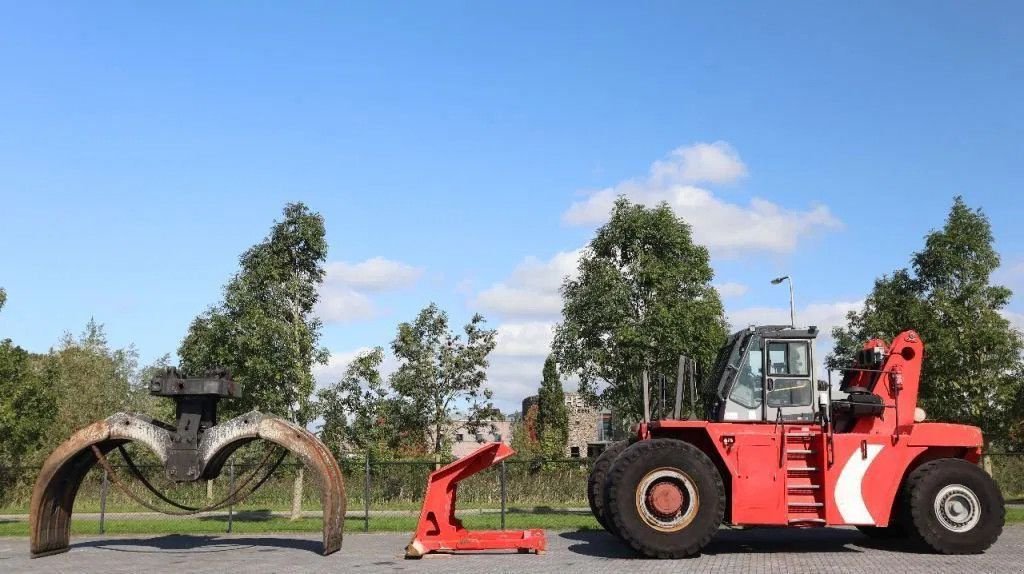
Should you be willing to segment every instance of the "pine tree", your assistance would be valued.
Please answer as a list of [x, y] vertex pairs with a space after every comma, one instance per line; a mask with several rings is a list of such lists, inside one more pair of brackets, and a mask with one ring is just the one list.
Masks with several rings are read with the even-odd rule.
[[565, 456], [568, 438], [568, 418], [566, 410], [564, 393], [553, 355], [549, 355], [544, 364], [542, 381], [538, 395], [538, 423], [542, 448], [547, 456], [558, 458]]

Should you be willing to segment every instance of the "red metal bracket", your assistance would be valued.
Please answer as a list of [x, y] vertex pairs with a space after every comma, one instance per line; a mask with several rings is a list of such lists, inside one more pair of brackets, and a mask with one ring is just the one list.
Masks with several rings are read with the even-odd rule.
[[467, 456], [431, 473], [428, 480], [425, 498], [417, 529], [406, 551], [406, 558], [419, 558], [430, 552], [474, 551], [504, 549], [541, 553], [547, 548], [544, 531], [540, 529], [513, 531], [471, 531], [464, 528], [460, 520], [455, 517], [455, 506], [458, 483], [472, 475], [498, 463], [514, 454], [514, 450], [505, 443], [493, 442], [483, 446]]

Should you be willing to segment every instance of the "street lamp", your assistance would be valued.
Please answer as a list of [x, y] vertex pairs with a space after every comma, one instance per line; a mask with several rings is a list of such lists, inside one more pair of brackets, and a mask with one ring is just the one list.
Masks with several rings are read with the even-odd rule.
[[771, 280], [772, 285], [776, 285], [780, 284], [784, 281], [788, 281], [789, 285], [790, 299], [790, 303], [791, 327], [795, 328], [795, 315], [794, 296], [792, 280], [790, 276], [786, 275]]

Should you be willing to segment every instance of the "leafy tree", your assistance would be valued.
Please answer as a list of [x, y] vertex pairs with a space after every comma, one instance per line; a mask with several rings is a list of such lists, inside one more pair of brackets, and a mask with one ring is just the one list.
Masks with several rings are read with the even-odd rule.
[[448, 315], [432, 303], [419, 313], [413, 321], [399, 324], [397, 337], [392, 343], [392, 351], [401, 364], [390, 379], [393, 390], [409, 409], [422, 415], [422, 420], [428, 429], [430, 442], [429, 449], [437, 462], [450, 447], [454, 411], [460, 408], [465, 415], [467, 431], [474, 432], [499, 414], [491, 402], [492, 392], [484, 386], [486, 380], [487, 356], [495, 347], [495, 331], [484, 328], [485, 320], [478, 313], [464, 326], [462, 335], [449, 331]]
[[[222, 302], [194, 320], [178, 351], [184, 372], [194, 373], [225, 366], [244, 387], [241, 399], [223, 402], [226, 414], [237, 414], [252, 409], [284, 416], [301, 425], [308, 425], [315, 411], [311, 398], [315, 384], [311, 368], [316, 364], [325, 364], [329, 356], [327, 349], [319, 346], [321, 322], [313, 313], [318, 297], [318, 288], [323, 279], [327, 248], [323, 218], [300, 202], [285, 206], [282, 220], [275, 222], [267, 238], [246, 251], [240, 258], [240, 269], [225, 287]], [[294, 484], [292, 518], [300, 517], [303, 473], [301, 467]]]
[[14, 345], [10, 339], [0, 340], [0, 428], [0, 467], [40, 462], [39, 452], [48, 439], [55, 415], [57, 398], [56, 391], [43, 376], [39, 356], [34, 356], [20, 347]]
[[518, 458], [528, 458], [542, 454], [542, 449], [536, 431], [536, 425], [538, 408], [536, 404], [531, 404], [525, 413], [514, 412], [509, 418], [512, 422], [511, 429], [511, 438], [510, 445], [516, 452]]
[[194, 320], [179, 349], [183, 371], [194, 374], [220, 367], [229, 368], [235, 379], [243, 384], [243, 397], [224, 403], [225, 410], [236, 413], [254, 409], [289, 417], [296, 423], [304, 425], [310, 421], [312, 413], [311, 397], [314, 386], [312, 367], [316, 364], [325, 364], [329, 355], [327, 349], [318, 346], [321, 324], [313, 313], [318, 297], [317, 289], [323, 279], [327, 248], [323, 218], [299, 202], [285, 206], [282, 220], [275, 223], [267, 237], [240, 256], [240, 269], [225, 287], [223, 301]]
[[580, 263], [578, 278], [563, 283], [563, 322], [557, 327], [553, 347], [554, 355], [563, 373], [574, 373], [580, 376], [580, 393], [612, 410], [620, 420], [638, 420], [642, 412], [642, 395], [638, 387], [641, 370], [669, 374], [675, 373], [680, 353], [694, 358], [707, 370], [726, 336], [726, 324], [719, 295], [711, 283], [713, 276], [707, 248], [693, 243], [690, 226], [663, 203], [651, 209], [619, 197], [615, 204], [609, 222], [598, 229]]
[[538, 395], [538, 407], [537, 420], [540, 431], [544, 454], [553, 457], [564, 457], [568, 440], [568, 416], [566, 411], [564, 391], [557, 371], [557, 367], [553, 356], [549, 355], [544, 364], [542, 381]]
[[873, 337], [890, 339], [905, 329], [915, 329], [926, 343], [919, 402], [931, 418], [971, 424], [983, 428], [987, 441], [1005, 439], [1011, 431], [1013, 398], [1020, 392], [1024, 366], [1021, 356], [1024, 346], [1021, 336], [1000, 313], [1013, 295], [1008, 288], [990, 283], [991, 274], [1000, 265], [988, 219], [980, 209], [971, 209], [957, 196], [942, 229], [927, 234], [924, 248], [912, 256], [910, 269], [901, 269], [877, 279], [862, 309], [848, 314], [846, 326], [834, 329], [835, 349], [828, 362], [832, 368], [848, 365], [863, 342]]
[[0, 287], [0, 309], [1, 311], [5, 304], [7, 299], [7, 296], [6, 292], [4, 288]]
[[384, 381], [379, 371], [383, 358], [383, 349], [378, 347], [359, 355], [350, 363], [340, 381], [318, 393], [320, 412], [325, 421], [320, 436], [336, 452], [351, 449], [364, 452], [378, 459], [423, 455], [426, 451], [423, 414], [413, 409], [411, 404], [396, 395]]
[[97, 420], [105, 418], [116, 412], [132, 410], [133, 386], [138, 385], [138, 354], [133, 346], [121, 349], [111, 349], [103, 325], [91, 319], [77, 337], [66, 332], [57, 347], [50, 352], [43, 362], [43, 376], [50, 387], [55, 390], [57, 397], [55, 418], [48, 446], [54, 446], [81, 428]]

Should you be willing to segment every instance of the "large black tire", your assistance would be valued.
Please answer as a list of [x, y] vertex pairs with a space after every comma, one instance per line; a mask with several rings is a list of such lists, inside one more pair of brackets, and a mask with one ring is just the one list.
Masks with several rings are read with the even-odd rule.
[[[722, 477], [707, 455], [691, 444], [673, 439], [652, 439], [637, 442], [625, 449], [611, 467], [605, 493], [606, 512], [621, 538], [642, 555], [655, 558], [681, 558], [698, 554], [717, 532], [723, 520], [726, 501]], [[673, 491], [682, 499], [677, 511], [660, 515], [652, 500], [659, 489]]]
[[617, 535], [613, 525], [606, 516], [604, 491], [608, 472], [616, 459], [629, 445], [629, 441], [620, 441], [610, 445], [598, 456], [588, 477], [587, 486], [588, 503], [594, 516], [604, 529], [609, 532]]
[[995, 481], [978, 466], [962, 459], [937, 459], [921, 465], [910, 474], [904, 486], [905, 503], [900, 521], [907, 529], [912, 540], [942, 554], [976, 554], [987, 550], [1000, 535], [1005, 521], [1005, 509], [1003, 497]]

